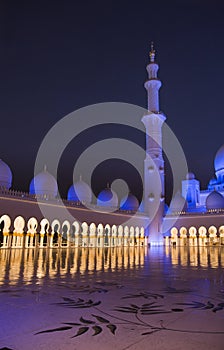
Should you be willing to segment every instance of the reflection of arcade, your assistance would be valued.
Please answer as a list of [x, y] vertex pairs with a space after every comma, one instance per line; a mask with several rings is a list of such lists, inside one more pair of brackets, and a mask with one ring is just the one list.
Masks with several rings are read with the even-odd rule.
[[147, 247], [119, 247], [117, 248], [86, 248], [64, 249], [22, 249], [6, 249], [0, 250], [0, 285], [8, 283], [11, 285], [15, 285], [19, 283], [23, 283], [27, 284], [34, 283], [40, 284], [44, 283], [44, 279], [53, 279], [58, 277], [62, 278], [68, 276], [72, 276], [76, 274], [97, 274], [101, 271], [117, 271], [126, 269], [141, 268], [144, 264], [145, 255], [147, 254]]
[[3, 220], [0, 224], [0, 247], [3, 243], [3, 232], [4, 226], [4, 222]]
[[220, 267], [224, 267], [224, 247], [216, 247], [212, 246], [208, 247], [200, 246], [188, 246], [170, 247], [166, 246], [166, 255], [171, 257], [171, 261], [173, 265], [189, 266], [196, 267], [200, 266], [204, 268], [209, 267], [216, 268]]

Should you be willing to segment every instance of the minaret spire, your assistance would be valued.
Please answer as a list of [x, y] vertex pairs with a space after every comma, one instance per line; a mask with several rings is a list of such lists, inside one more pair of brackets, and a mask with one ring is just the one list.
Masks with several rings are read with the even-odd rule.
[[144, 164], [144, 209], [146, 213], [148, 213], [150, 220], [150, 224], [148, 230], [149, 236], [149, 244], [162, 244], [163, 238], [161, 233], [162, 229], [162, 222], [164, 210], [164, 196], [165, 192], [164, 183], [164, 163], [162, 149], [162, 126], [166, 118], [164, 114], [160, 112], [159, 105], [159, 90], [162, 84], [160, 80], [158, 79], [157, 74], [159, 67], [155, 60], [155, 51], [153, 42], [152, 41], [149, 55], [150, 61], [147, 66], [148, 78], [144, 85], [147, 91], [148, 103], [148, 111], [141, 120], [145, 126], [146, 132], [146, 156]]
[[150, 60], [150, 61], [152, 64], [155, 60], [155, 54], [156, 52], [154, 48], [154, 43], [155, 42], [151, 41], [151, 49], [149, 54]]
[[151, 42], [151, 51], [150, 49], [149, 55], [150, 61], [148, 65], [147, 64], [148, 79], [144, 85], [147, 91], [148, 95], [148, 111], [159, 113], [159, 90], [161, 86], [162, 85], [160, 80], [158, 79], [157, 74], [159, 67], [157, 63], [155, 61], [155, 54], [156, 52], [154, 48], [154, 44], [155, 43]]

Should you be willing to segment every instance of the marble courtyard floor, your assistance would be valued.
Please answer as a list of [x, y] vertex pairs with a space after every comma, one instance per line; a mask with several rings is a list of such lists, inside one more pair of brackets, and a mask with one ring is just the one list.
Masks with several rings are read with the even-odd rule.
[[0, 250], [0, 349], [25, 350], [45, 349], [50, 350], [70, 349], [89, 350], [123, 350], [128, 349], [179, 350], [183, 349], [192, 350], [220, 350], [224, 348], [224, 247], [189, 247], [157, 248], [131, 247], [129, 248], [86, 248], [60, 249], [23, 249]]

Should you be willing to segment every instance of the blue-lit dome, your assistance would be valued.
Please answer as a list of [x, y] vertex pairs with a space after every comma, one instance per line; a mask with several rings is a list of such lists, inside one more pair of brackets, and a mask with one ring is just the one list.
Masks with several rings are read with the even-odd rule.
[[112, 189], [108, 187], [100, 192], [97, 199], [97, 204], [98, 206], [111, 207], [118, 207], [118, 199], [117, 195]]
[[5, 187], [3, 188], [9, 189], [11, 187], [12, 183], [12, 173], [10, 168], [5, 162], [0, 159], [0, 187]]
[[127, 196], [121, 200], [120, 205], [120, 209], [122, 210], [133, 211], [137, 211], [139, 207], [139, 203], [138, 200], [133, 194], [129, 193], [128, 196]]
[[214, 178], [213, 178], [209, 181], [209, 185], [213, 185], [217, 184], [217, 180]]
[[195, 177], [194, 173], [190, 172], [189, 171], [186, 175], [186, 180], [191, 180], [195, 179]]
[[217, 179], [213, 178], [209, 181], [208, 188], [208, 190], [211, 191], [215, 190], [218, 183]]
[[217, 152], [215, 157], [214, 164], [215, 170], [216, 172], [222, 169], [224, 169], [224, 144]]
[[206, 208], [207, 210], [218, 209], [224, 209], [224, 197], [221, 195], [222, 194], [216, 191], [214, 191], [210, 193], [206, 199]]
[[46, 195], [50, 197], [56, 197], [58, 190], [57, 182], [55, 179], [45, 168], [44, 171], [43, 171], [35, 176], [32, 180], [30, 184], [29, 190], [30, 194], [42, 195]]
[[87, 203], [91, 203], [92, 199], [92, 192], [90, 186], [80, 178], [80, 180], [79, 181], [74, 183], [75, 184], [71, 186], [68, 191], [67, 199], [71, 201], [78, 201]]

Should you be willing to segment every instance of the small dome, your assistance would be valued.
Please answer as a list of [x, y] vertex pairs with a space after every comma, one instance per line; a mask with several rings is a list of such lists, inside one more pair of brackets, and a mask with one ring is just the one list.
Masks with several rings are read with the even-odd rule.
[[11, 187], [12, 183], [12, 173], [10, 168], [5, 162], [0, 159], [0, 187], [3, 187], [9, 189]]
[[133, 211], [137, 211], [139, 207], [139, 203], [138, 200], [133, 194], [129, 193], [128, 196], [127, 196], [121, 200], [120, 205], [120, 209], [122, 210]]
[[222, 194], [216, 191], [214, 191], [210, 193], [206, 199], [206, 208], [207, 210], [216, 209], [224, 209], [224, 197], [221, 195]]
[[214, 178], [213, 178], [209, 181], [209, 185], [213, 185], [217, 184], [217, 180]]
[[186, 180], [191, 180], [195, 179], [195, 177], [194, 173], [190, 172], [189, 171], [186, 175]]
[[31, 181], [29, 190], [30, 194], [42, 195], [46, 195], [52, 197], [56, 197], [58, 190], [57, 182], [55, 179], [45, 168], [44, 171], [43, 171], [35, 176]]
[[224, 169], [224, 144], [217, 152], [215, 157], [214, 164], [215, 170], [216, 172], [222, 169]]
[[71, 201], [78, 201], [87, 203], [91, 203], [92, 199], [92, 192], [90, 186], [80, 178], [80, 180], [79, 181], [74, 183], [74, 185], [71, 185], [71, 186], [68, 191], [67, 199]]
[[112, 189], [108, 187], [100, 192], [97, 199], [97, 204], [98, 206], [113, 207], [118, 207], [118, 199], [117, 195]]

